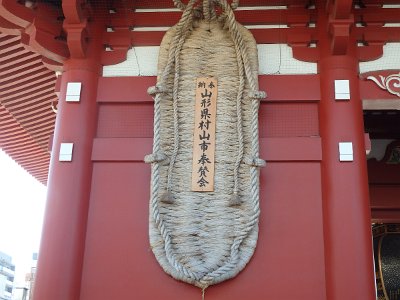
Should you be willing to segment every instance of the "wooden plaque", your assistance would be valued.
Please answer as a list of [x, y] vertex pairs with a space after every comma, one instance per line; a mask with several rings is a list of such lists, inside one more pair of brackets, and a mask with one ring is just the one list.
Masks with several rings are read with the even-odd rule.
[[194, 126], [193, 147], [192, 178], [192, 191], [205, 192], [214, 191], [214, 176], [215, 154], [215, 134], [216, 116], [217, 86], [217, 81], [215, 78], [207, 77], [205, 78], [197, 78], [196, 83], [195, 116]]

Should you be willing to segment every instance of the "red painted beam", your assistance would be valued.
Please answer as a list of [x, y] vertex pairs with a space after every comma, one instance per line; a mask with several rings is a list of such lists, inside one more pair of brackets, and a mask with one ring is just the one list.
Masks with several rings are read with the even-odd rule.
[[[289, 6], [293, 5], [298, 6], [305, 6], [310, 2], [307, 0], [269, 0], [264, 3], [259, 0], [240, 0], [240, 7], [255, 6], [265, 5], [274, 6], [285, 6], [285, 5]], [[170, 8], [174, 7], [173, 2], [169, 0], [159, 0], [155, 1], [143, 0], [137, 0], [133, 3], [135, 8]]]
[[50, 104], [52, 100], [54, 100], [55, 99], [50, 97], [46, 99], [32, 99], [32, 101], [18, 107], [13, 107], [14, 110], [14, 108], [18, 108], [13, 114], [17, 118], [24, 118], [41, 117], [39, 118], [45, 120], [51, 117], [55, 117], [55, 113], [53, 116], [49, 113]]
[[15, 50], [21, 49], [22, 47], [20, 43], [20, 40], [18, 36], [18, 39], [14, 41], [7, 44], [1, 46], [0, 51], [0, 55], [2, 56], [16, 52]]
[[[38, 72], [42, 72], [40, 71], [44, 70], [48, 72], [50, 71], [43, 69], [43, 65], [41, 62], [37, 62], [37, 63], [31, 66], [24, 67], [23, 65], [19, 68], [17, 67], [14, 69], [7, 72], [0, 72], [0, 76], [0, 78], [4, 78], [2, 82], [5, 82], [13, 80], [13, 79], [25, 76], [30, 76], [30, 74], [35, 74]], [[1, 76], [6, 75], [6, 77], [1, 77]]]
[[46, 20], [43, 18], [35, 18], [31, 25], [26, 29], [22, 35], [21, 39], [22, 43], [30, 47], [43, 56], [49, 58], [58, 62], [62, 62], [69, 57], [69, 54], [67, 46], [64, 41], [56, 38], [61, 34], [61, 23], [53, 22], [50, 20]]
[[70, 24], [78, 24], [82, 22], [84, 18], [84, 11], [82, 10], [83, 2], [82, 0], [64, 0], [66, 1], [62, 1], [62, 5], [63, 11], [65, 18], [65, 23]]
[[7, 74], [13, 70], [14, 70], [22, 66], [26, 67], [29, 66], [36, 64], [38, 60], [39, 55], [35, 53], [27, 51], [22, 51], [20, 52], [16, 52], [15, 55], [2, 58], [0, 56], [0, 74], [4, 74], [3, 73]]
[[375, 8], [367, 7], [368, 8], [356, 9], [353, 11], [354, 17], [356, 22], [369, 23], [396, 23], [400, 22], [400, 9], [394, 8], [381, 8], [373, 7]]
[[13, 89], [7, 89], [4, 91], [0, 91], [0, 96], [2, 100], [2, 102], [6, 104], [10, 102], [11, 104], [12, 100], [19, 100], [24, 97], [31, 97], [33, 96], [33, 92], [38, 93], [45, 89], [50, 91], [54, 90], [54, 78], [53, 78], [46, 76], [44, 78], [40, 78], [38, 82], [40, 83], [39, 88], [38, 90], [38, 87], [34, 85], [30, 86], [29, 85], [25, 88], [24, 89], [20, 89], [16, 86], [13, 91]]
[[45, 95], [40, 97], [32, 97], [28, 99], [23, 101], [17, 102], [11, 104], [7, 104], [7, 107], [10, 111], [16, 118], [16, 119], [20, 119], [17, 117], [20, 113], [24, 113], [30, 111], [37, 111], [38, 115], [40, 115], [42, 110], [37, 108], [44, 106], [43, 107], [47, 113], [54, 113], [49, 109], [50, 107], [50, 103], [54, 100], [55, 96], [50, 94], [49, 95]]
[[10, 22], [14, 24], [16, 29], [21, 28], [25, 28], [31, 24], [34, 19], [34, 10], [26, 7], [22, 4], [17, 1], [13, 0], [0, 0], [0, 16]]
[[251, 29], [251, 31], [258, 44], [281, 43], [303, 43], [308, 44], [308, 43], [317, 39], [317, 32], [316, 28], [311, 28], [307, 27], [303, 28], [294, 27], [292, 28], [281, 28], [259, 29]]
[[[235, 12], [236, 20], [243, 25], [260, 25], [283, 24], [306, 24], [316, 20], [315, 10], [311, 10], [295, 7], [297, 8], [270, 10], [241, 10]], [[128, 15], [123, 12], [119, 13], [117, 10], [117, 14], [110, 14], [111, 19], [109, 25], [115, 28], [142, 27], [148, 27], [171, 26], [175, 25], [179, 20], [183, 12], [132, 12]]]
[[[264, 101], [269, 102], [275, 101], [280, 102], [316, 102], [320, 100], [319, 75], [260, 75], [259, 80], [260, 90], [265, 90], [268, 95]], [[153, 102], [152, 98], [147, 93], [147, 88], [156, 84], [156, 77], [100, 77], [97, 94], [97, 101], [101, 103], [114, 102], [119, 102], [123, 103], [130, 102]]]
[[364, 41], [372, 43], [377, 43], [396, 42], [400, 42], [400, 28], [392, 27], [376, 27], [355, 27], [351, 30], [354, 32], [355, 36], [358, 41]]
[[47, 79], [51, 79], [50, 78], [54, 80], [54, 74], [49, 73], [46, 69], [42, 68], [42, 69], [36, 72], [32, 72], [28, 75], [24, 75], [17, 78], [13, 78], [5, 80], [1, 83], [0, 88], [0, 93], [5, 93], [17, 91], [17, 90], [26, 88], [32, 85], [38, 86], [38, 83], [42, 82]]
[[0, 27], [5, 27], [5, 32], [12, 34], [22, 34], [21, 42], [29, 47], [30, 47], [43, 56], [61, 62], [67, 58], [69, 54], [64, 44], [56, 39], [61, 33], [61, 23], [57, 17], [61, 17], [61, 12], [52, 6], [44, 3], [37, 3], [31, 8], [25, 6], [25, 5], [14, 0], [0, 0], [0, 16], [2, 21]]
[[47, 134], [47, 137], [53, 128], [54, 130], [54, 125], [55, 115], [52, 111], [48, 110], [39, 114], [32, 114], [28, 116], [23, 119], [21, 119], [21, 123], [24, 127], [29, 126], [29, 132], [31, 133], [38, 132], [42, 132]]
[[12, 35], [18, 35], [20, 32], [22, 28], [18, 26], [15, 25], [15, 24], [0, 16], [0, 32]]
[[[260, 156], [269, 161], [319, 161], [322, 159], [321, 152], [321, 139], [318, 137], [278, 137], [274, 138], [260, 138]], [[151, 153], [153, 138], [95, 138], [93, 143], [92, 158], [93, 161], [123, 161], [142, 162], [145, 155]], [[296, 145], [296, 150], [293, 149], [293, 145]]]
[[[317, 39], [317, 32], [316, 28], [305, 27], [305, 28], [294, 27], [292, 28], [277, 28], [255, 29], [250, 30], [258, 44], [288, 43], [301, 43], [306, 44]], [[104, 36], [104, 43], [113, 47], [134, 46], [158, 46], [160, 43], [166, 31], [131, 31], [127, 29], [122, 29], [111, 32], [107, 32]]]
[[331, 42], [331, 51], [333, 55], [346, 55], [349, 44], [350, 32], [350, 28], [352, 23], [351, 21], [347, 19], [342, 20], [338, 20], [334, 19], [330, 24]]
[[399, 4], [400, 6], [400, 0], [363, 0], [362, 3], [367, 6], [374, 5], [374, 6], [378, 5], [378, 6], [386, 4], [388, 5], [393, 4]]
[[11, 96], [13, 95], [8, 96], [8, 99], [4, 99], [3, 103], [5, 103], [7, 105], [13, 103], [17, 103], [21, 101], [25, 100], [34, 96], [40, 97], [45, 95], [54, 91], [54, 83], [49, 82], [46, 89], [35, 90], [33, 89], [17, 96]]
[[374, 184], [369, 186], [371, 209], [388, 210], [400, 210], [400, 202], [398, 201], [400, 192], [400, 184], [396, 185], [376, 185]]
[[116, 64], [121, 63], [125, 61], [127, 57], [128, 46], [124, 47], [118, 48], [113, 48], [113, 51], [103, 51], [102, 53], [101, 62], [103, 66], [113, 65]]
[[400, 204], [398, 200], [398, 196], [400, 192], [400, 184], [396, 185], [382, 185], [370, 184], [369, 189], [370, 195], [372, 222], [400, 222]]
[[[400, 174], [399, 170], [400, 166], [395, 164], [387, 164], [385, 159], [382, 161], [378, 161], [374, 159], [370, 159], [367, 163], [368, 163], [368, 176], [370, 185], [381, 185], [381, 186], [385, 185], [389, 186], [398, 185], [400, 186]], [[400, 201], [399, 202], [400, 205]]]
[[382, 44], [364, 46], [360, 47], [357, 48], [358, 56], [358, 58], [360, 62], [364, 62], [379, 59], [383, 54], [383, 43], [380, 43]]
[[[47, 105], [46, 112], [51, 115], [53, 113], [50, 109], [50, 104], [53, 99], [54, 101], [55, 95], [51, 95], [51, 93], [43, 93], [42, 95], [29, 97], [26, 99], [21, 100], [10, 103], [6, 103], [7, 109], [12, 113], [15, 118], [22, 122], [23, 120], [18, 117], [19, 112], [25, 112], [26, 109], [32, 109], [36, 106], [40, 104], [45, 104]], [[37, 109], [36, 110], [38, 115], [41, 115], [41, 111]], [[44, 119], [43, 121], [43, 125], [45, 125]]]
[[335, 19], [347, 19], [351, 16], [350, 15], [353, 5], [353, 1], [351, 0], [335, 0], [333, 6], [332, 17]]
[[308, 45], [293, 43], [289, 45], [292, 47], [293, 57], [301, 61], [307, 62], [311, 62], [316, 63], [319, 59], [319, 50], [317, 47], [311, 48], [313, 47], [308, 47]]
[[35, 159], [30, 156], [23, 157], [18, 160], [18, 163], [37, 179], [44, 184], [46, 184], [47, 178], [47, 173], [49, 157], [50, 156], [48, 152], [43, 150], [37, 140], [33, 140], [31, 136], [19, 125], [13, 121], [14, 135], [6, 133], [3, 129], [3, 125], [7, 126], [8, 122], [12, 117], [4, 107], [0, 105], [0, 124], [2, 125], [2, 129], [0, 132], [0, 147], [9, 155], [13, 158], [20, 153], [21, 146], [30, 149], [37, 154], [40, 148], [42, 151], [42, 155], [36, 155]]
[[400, 221], [400, 209], [393, 210], [373, 209], [372, 208], [371, 215], [371, 222], [376, 223], [399, 223]]

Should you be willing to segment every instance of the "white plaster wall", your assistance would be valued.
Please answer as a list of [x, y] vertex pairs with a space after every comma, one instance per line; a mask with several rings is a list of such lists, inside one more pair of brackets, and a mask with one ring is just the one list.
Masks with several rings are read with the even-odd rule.
[[153, 47], [134, 47], [128, 51], [126, 61], [118, 64], [103, 67], [103, 76], [106, 77], [139, 76], [153, 76], [157, 75], [157, 61], [159, 49], [158, 45]]
[[285, 44], [262, 44], [258, 46], [259, 70], [259, 74], [317, 74], [317, 63], [312, 63], [304, 62], [293, 58], [292, 48]]
[[400, 69], [400, 43], [388, 43], [383, 46], [383, 56], [377, 60], [365, 62], [361, 62], [359, 65], [360, 69], [360, 73], [363, 73], [373, 71], [391, 69]]
[[[292, 57], [292, 48], [284, 44], [258, 44], [259, 70], [260, 74], [317, 74], [317, 64], [304, 62], [297, 60]], [[136, 76], [155, 76], [157, 73], [157, 63], [159, 47], [134, 47], [127, 52], [127, 60], [119, 64], [103, 67], [103, 77]]]

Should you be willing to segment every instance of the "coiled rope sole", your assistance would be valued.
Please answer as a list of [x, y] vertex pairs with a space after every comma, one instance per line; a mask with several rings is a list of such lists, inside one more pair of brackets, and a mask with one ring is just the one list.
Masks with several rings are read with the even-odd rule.
[[[259, 167], [265, 164], [259, 157], [258, 130], [258, 119], [259, 99], [266, 95], [258, 90], [257, 54], [255, 42], [250, 33], [235, 21], [231, 6], [224, 0], [204, 0], [202, 4], [197, 6], [197, 0], [192, 0], [186, 5], [175, 1], [183, 13], [180, 22], [166, 33], [160, 49], [159, 73], [157, 86], [149, 90], [155, 95], [154, 114], [154, 133], [153, 154], [147, 157], [146, 161], [152, 164], [152, 173], [150, 211], [150, 241], [154, 254], [165, 271], [175, 278], [195, 285], [203, 289], [211, 285], [233, 277], [247, 264], [255, 248], [258, 233], [259, 203]], [[218, 77], [217, 124], [216, 167], [221, 166], [216, 172], [215, 185], [215, 192], [202, 193], [190, 192], [188, 176], [190, 172], [185, 164], [190, 160], [193, 129], [193, 110], [194, 92], [193, 79], [207, 76]], [[204, 20], [197, 20], [195, 11], [200, 8], [204, 10]], [[220, 6], [222, 13], [217, 19], [214, 6]], [[215, 45], [207, 45], [208, 39], [212, 39]], [[232, 196], [240, 199], [232, 205]], [[220, 53], [214, 49], [223, 49], [227, 52]], [[202, 62], [202, 54], [207, 55]], [[219, 228], [225, 228], [220, 234]], [[232, 119], [237, 123], [232, 126]]]

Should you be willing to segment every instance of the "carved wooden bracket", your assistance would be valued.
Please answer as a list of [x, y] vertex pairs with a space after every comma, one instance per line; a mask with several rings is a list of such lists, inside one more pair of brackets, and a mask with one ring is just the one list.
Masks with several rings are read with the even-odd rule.
[[61, 14], [60, 10], [44, 3], [38, 3], [28, 7], [14, 0], [0, 0], [0, 27], [5, 33], [13, 35], [21, 35], [21, 42], [28, 48], [30, 48], [44, 57], [57, 62], [62, 62], [70, 55], [65, 42], [60, 37], [62, 34], [62, 23], [60, 20]]
[[390, 93], [399, 97], [400, 97], [400, 72], [397, 74], [392, 74], [387, 76], [379, 75], [377, 76], [379, 77], [373, 76], [369, 76], [368, 75], [367, 80], [371, 80], [377, 84], [381, 89], [386, 90]]
[[14, 0], [0, 0], [0, 16], [9, 22], [15, 25], [16, 28], [25, 28], [32, 23], [35, 16], [35, 13], [33, 9], [28, 8]]
[[354, 23], [354, 17], [352, 14], [353, 1], [349, 0], [336, 0], [334, 1], [328, 0], [326, 4], [326, 8], [329, 13], [329, 25], [328, 29], [331, 39], [331, 51], [333, 55], [343, 55], [347, 53], [349, 43], [350, 35], [350, 30]]
[[70, 51], [71, 57], [76, 58], [84, 58], [86, 54], [86, 50], [88, 45], [88, 39], [87, 24], [86, 20], [80, 23], [70, 24], [64, 24], [64, 28], [67, 33], [67, 41], [68, 47]]
[[65, 0], [62, 4], [64, 14], [65, 18], [64, 22], [63, 27], [67, 34], [67, 42], [70, 53], [71, 58], [84, 58], [86, 55], [86, 51], [88, 44], [88, 33], [87, 26], [88, 10], [85, 4], [82, 0]]
[[22, 30], [22, 28], [17, 26], [13, 23], [10, 22], [6, 19], [0, 16], [0, 32], [10, 35], [19, 35]]
[[400, 146], [396, 146], [391, 149], [390, 155], [387, 161], [385, 162], [388, 164], [400, 164]]
[[83, 9], [83, 2], [80, 0], [66, 0], [68, 1], [63, 1], [62, 4], [63, 12], [65, 17], [66, 23], [73, 24], [81, 23], [84, 19], [84, 15], [85, 13]]
[[108, 51], [105, 49], [102, 54], [101, 61], [102, 65], [104, 66], [117, 64], [125, 61], [127, 57], [127, 55], [128, 47], [121, 47], [117, 49], [114, 48], [113, 51]]
[[331, 50], [332, 54], [337, 55], [343, 55], [347, 53], [349, 43], [350, 35], [350, 29], [353, 23], [353, 19], [346, 19], [340, 20], [336, 19], [330, 21], [329, 26], [329, 31], [331, 35]]
[[385, 155], [381, 161], [387, 164], [396, 164], [396, 165], [400, 164], [400, 141], [394, 141], [387, 146], [385, 153]]
[[60, 63], [45, 57], [42, 57], [42, 61], [45, 66], [50, 70], [57, 72], [62, 72], [63, 70], [63, 63]]
[[43, 18], [35, 18], [31, 24], [26, 28], [21, 35], [21, 40], [26, 46], [30, 47], [37, 52], [48, 58], [57, 62], [63, 62], [69, 55], [68, 49], [63, 41], [57, 39], [56, 37], [60, 35], [61, 25], [55, 26], [51, 19], [47, 20]]

